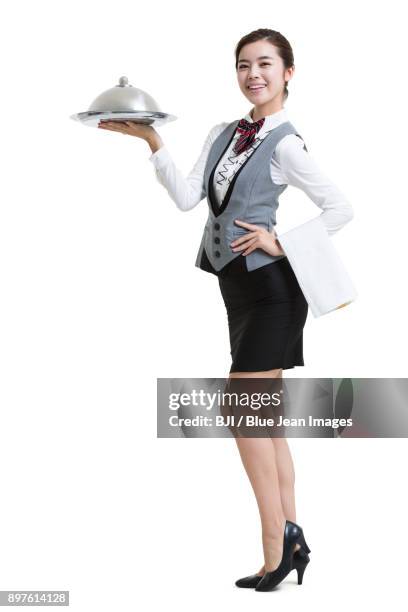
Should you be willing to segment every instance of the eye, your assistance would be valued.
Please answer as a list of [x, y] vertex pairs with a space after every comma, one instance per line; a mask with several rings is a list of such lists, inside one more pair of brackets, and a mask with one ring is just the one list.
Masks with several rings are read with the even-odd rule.
[[[272, 65], [268, 62], [263, 62], [262, 61], [261, 66], [264, 65]], [[242, 65], [242, 64], [237, 68], [242, 69], [240, 68], [245, 68], [249, 67], [246, 65]]]

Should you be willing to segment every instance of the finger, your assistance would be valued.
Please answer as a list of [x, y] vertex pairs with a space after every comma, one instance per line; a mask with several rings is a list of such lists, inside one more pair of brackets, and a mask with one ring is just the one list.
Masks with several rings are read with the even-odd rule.
[[106, 126], [114, 128], [115, 127], [123, 128], [126, 127], [123, 122], [117, 121], [102, 120], [101, 123]]
[[118, 126], [114, 124], [106, 124], [101, 127], [104, 127], [109, 130], [120, 132], [122, 132], [126, 129], [125, 126]]
[[239, 226], [242, 226], [253, 230], [260, 229], [259, 226], [238, 220], [237, 218], [235, 221]]
[[253, 251], [257, 249], [258, 248], [256, 244], [253, 244], [249, 249], [242, 253], [242, 255], [246, 255], [245, 256], [249, 254]]
[[249, 239], [256, 237], [256, 232], [248, 232], [248, 233], [241, 237], [237, 239], [230, 243], [230, 246], [235, 246], [241, 244]]
[[251, 245], [257, 242], [257, 238], [253, 238], [252, 240], [248, 240], [243, 243], [239, 246], [232, 249], [234, 252], [239, 251], [245, 250], [247, 248]]

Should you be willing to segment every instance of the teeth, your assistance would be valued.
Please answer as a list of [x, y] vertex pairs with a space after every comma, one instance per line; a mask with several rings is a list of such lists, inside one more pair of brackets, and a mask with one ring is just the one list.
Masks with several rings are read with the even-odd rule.
[[259, 89], [265, 87], [265, 85], [261, 85], [263, 86], [249, 86], [249, 89]]

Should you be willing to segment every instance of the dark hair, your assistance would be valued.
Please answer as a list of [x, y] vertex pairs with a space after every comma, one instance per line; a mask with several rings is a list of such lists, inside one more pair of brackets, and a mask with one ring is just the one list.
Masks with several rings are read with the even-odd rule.
[[[247, 44], [261, 40], [266, 40], [271, 43], [277, 48], [277, 52], [283, 62], [285, 70], [294, 66], [294, 57], [292, 47], [288, 41], [280, 32], [269, 29], [262, 28], [253, 31], [241, 38], [236, 47], [235, 52], [235, 67], [237, 70], [238, 64], [238, 60], [241, 49]], [[284, 96], [285, 100], [289, 94], [287, 87], [287, 81], [285, 81]]]

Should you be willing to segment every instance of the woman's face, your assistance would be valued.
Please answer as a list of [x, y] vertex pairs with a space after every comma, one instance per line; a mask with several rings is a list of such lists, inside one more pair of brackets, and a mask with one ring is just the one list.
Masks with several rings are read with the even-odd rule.
[[[285, 70], [282, 58], [278, 55], [277, 48], [272, 44], [265, 40], [260, 40], [246, 45], [240, 50], [237, 66], [237, 76], [239, 85], [242, 92], [248, 100], [256, 106], [262, 106], [270, 103], [281, 103], [283, 100], [283, 93], [285, 84], [285, 80], [290, 80], [293, 74], [294, 68], [290, 68]], [[257, 89], [250, 89], [249, 86], [257, 86], [261, 87]]]

